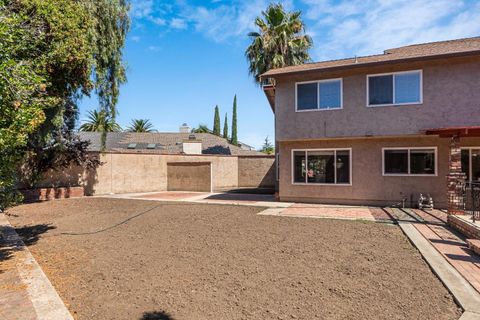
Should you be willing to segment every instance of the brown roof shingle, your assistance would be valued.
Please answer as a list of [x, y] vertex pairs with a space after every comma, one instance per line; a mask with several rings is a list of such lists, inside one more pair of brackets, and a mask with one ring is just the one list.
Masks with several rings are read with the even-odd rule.
[[344, 68], [349, 68], [353, 66], [363, 66], [373, 64], [378, 64], [406, 60], [412, 60], [428, 58], [437, 58], [445, 56], [455, 55], [480, 54], [480, 37], [469, 38], [412, 45], [385, 50], [383, 54], [351, 58], [310, 63], [269, 70], [260, 76], [263, 78], [274, 77], [278, 75], [308, 71]]
[[[172, 132], [156, 133], [115, 132], [114, 132], [111, 132], [107, 134], [105, 151], [117, 152], [140, 153], [175, 154], [182, 154], [182, 142], [189, 139], [190, 133], [176, 133]], [[246, 150], [231, 144], [224, 138], [208, 133], [195, 133], [194, 135], [197, 140], [201, 140], [202, 144], [202, 153], [216, 155], [264, 155], [263, 153], [253, 150]], [[89, 151], [101, 151], [101, 133], [97, 132], [79, 132], [78, 134], [81, 140], [90, 141]], [[128, 144], [136, 144], [135, 149], [128, 149]], [[148, 144], [155, 144], [155, 149], [147, 149]]]

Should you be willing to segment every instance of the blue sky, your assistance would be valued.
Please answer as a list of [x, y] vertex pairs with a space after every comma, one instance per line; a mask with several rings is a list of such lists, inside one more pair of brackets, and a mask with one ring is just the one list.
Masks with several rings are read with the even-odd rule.
[[[238, 1], [214, 0], [209, 1], [179, 0], [132, 0], [132, 24], [125, 50], [125, 59], [128, 65], [128, 83], [122, 87], [118, 108], [119, 112], [118, 121], [125, 128], [132, 118], [149, 118], [159, 131], [177, 131], [180, 124], [185, 122], [193, 126], [203, 123], [211, 127], [213, 123], [213, 110], [216, 104], [220, 108], [222, 124], [226, 112], [230, 126], [233, 97], [237, 93], [239, 140], [259, 148], [266, 136], [274, 140], [273, 115], [264, 94], [249, 76], [244, 52], [249, 43], [247, 33], [254, 30], [253, 20], [268, 6], [269, 1], [259, 0]], [[314, 61], [380, 53], [385, 49], [415, 43], [450, 39], [480, 35], [480, 0], [317, 0], [281, 1], [288, 10], [301, 10], [308, 33], [313, 37], [314, 47], [310, 52]], [[85, 119], [87, 111], [97, 107], [96, 99], [84, 99], [81, 103], [80, 121]]]

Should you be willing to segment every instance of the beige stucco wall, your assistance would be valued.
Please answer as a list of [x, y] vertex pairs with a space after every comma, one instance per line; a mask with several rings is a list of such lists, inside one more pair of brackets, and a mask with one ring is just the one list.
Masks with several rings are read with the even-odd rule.
[[[280, 142], [280, 176], [279, 195], [281, 200], [288, 201], [294, 200], [299, 201], [326, 203], [380, 205], [392, 205], [400, 202], [403, 197], [417, 201], [419, 193], [430, 193], [434, 199], [436, 206], [440, 208], [446, 207], [446, 178], [448, 166], [449, 140], [431, 136], [417, 137], [385, 138], [338, 139], [297, 142]], [[330, 186], [320, 185], [292, 185], [292, 149], [303, 149], [307, 148], [352, 148], [352, 186], [334, 185]], [[420, 146], [431, 147], [438, 147], [438, 175], [430, 177], [422, 176], [382, 176], [382, 147], [418, 147]], [[480, 146], [480, 138], [462, 138], [462, 146]]]
[[[230, 156], [182, 155], [137, 154], [117, 153], [105, 153], [99, 155], [102, 165], [94, 171], [85, 172], [80, 168], [72, 168], [59, 172], [50, 172], [38, 186], [69, 186], [84, 185], [86, 195], [98, 195], [114, 193], [126, 193], [145, 192], [166, 191], [168, 179], [167, 174], [167, 163], [209, 163], [211, 168], [212, 191], [224, 191], [239, 188], [250, 187], [272, 187], [274, 183], [274, 156], [248, 156], [244, 157]], [[185, 191], [189, 186], [185, 185]]]
[[264, 188], [274, 188], [276, 176], [275, 169], [275, 160], [274, 156], [266, 156], [262, 157], [256, 156], [242, 156], [238, 158], [238, 186], [245, 188], [255, 188], [259, 187]]
[[95, 172], [89, 172], [90, 179], [87, 180], [87, 194], [104, 194], [115, 193], [138, 192], [144, 192], [166, 190], [166, 164], [165, 159], [156, 155], [120, 154], [109, 153], [105, 154], [101, 154], [100, 157], [102, 164]]
[[[480, 58], [469, 59], [451, 59], [447, 62], [442, 60], [430, 62], [403, 64], [357, 69], [341, 72], [312, 72], [294, 76], [284, 76], [277, 79], [275, 102], [276, 126], [276, 139], [281, 141], [303, 139], [315, 139], [329, 137], [395, 136], [417, 134], [426, 129], [457, 126], [480, 125]], [[367, 74], [371, 74], [412, 70], [422, 69], [423, 77], [423, 103], [418, 105], [391, 106], [385, 107], [367, 107]], [[343, 110], [332, 110], [295, 112], [295, 82], [326, 79], [343, 78]]]
[[211, 191], [211, 163], [197, 162], [190, 162], [186, 163], [176, 162], [172, 162], [167, 164], [167, 173], [168, 177], [167, 182], [167, 191], [186, 191], [209, 192]]
[[206, 162], [211, 163], [212, 172], [213, 190], [216, 191], [232, 189], [238, 187], [238, 162], [236, 157], [198, 156], [134, 154], [114, 153], [101, 154], [102, 165], [97, 169], [96, 173], [90, 173], [90, 176], [95, 176], [95, 179], [88, 179], [95, 182], [87, 188], [93, 194], [123, 193], [136, 192], [167, 191], [167, 163], [180, 162], [186, 163], [193, 162]]
[[220, 156], [193, 156], [171, 155], [164, 155], [166, 162], [211, 162], [213, 191], [217, 191], [226, 190], [236, 188], [238, 183], [238, 163], [236, 157]]

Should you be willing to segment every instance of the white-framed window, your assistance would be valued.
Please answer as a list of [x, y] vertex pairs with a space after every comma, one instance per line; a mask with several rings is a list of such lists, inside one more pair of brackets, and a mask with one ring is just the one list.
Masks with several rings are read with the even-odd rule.
[[437, 147], [402, 147], [400, 148], [382, 148], [382, 164], [383, 168], [382, 171], [384, 176], [437, 176]]
[[295, 103], [297, 112], [309, 111], [328, 110], [343, 109], [343, 82], [341, 78], [337, 79], [331, 79], [315, 81], [301, 82], [297, 82], [296, 85]]
[[352, 148], [343, 148], [341, 149], [296, 149], [292, 150], [292, 184], [343, 185], [352, 185]]
[[468, 181], [472, 181], [479, 182], [480, 180], [480, 147], [466, 147], [461, 149], [461, 162], [462, 170], [466, 175]]
[[423, 101], [423, 75], [422, 70], [410, 71], [367, 75], [367, 106], [370, 107], [391, 106], [402, 105], [421, 104]]

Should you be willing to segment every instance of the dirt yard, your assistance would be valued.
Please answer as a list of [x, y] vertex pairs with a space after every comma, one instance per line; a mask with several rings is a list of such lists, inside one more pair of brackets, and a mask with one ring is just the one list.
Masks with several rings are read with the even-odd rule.
[[178, 203], [163, 203], [150, 201], [89, 198], [65, 200], [19, 206], [9, 211], [9, 220], [15, 226], [75, 317], [79, 319], [377, 319], [458, 319], [461, 313], [450, 295], [398, 228], [392, 225], [361, 222], [266, 216], [255, 215], [261, 208], [233, 206]]

